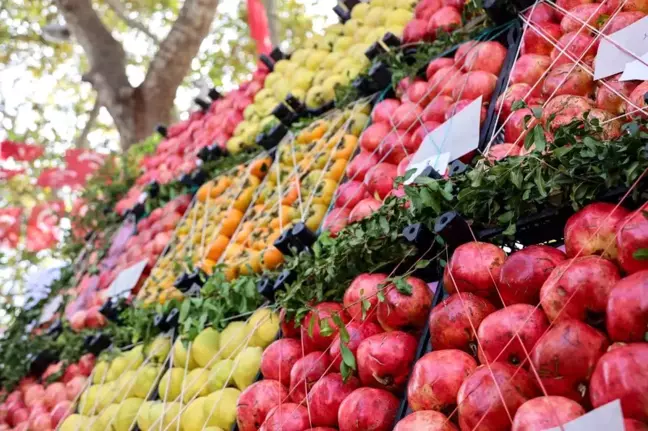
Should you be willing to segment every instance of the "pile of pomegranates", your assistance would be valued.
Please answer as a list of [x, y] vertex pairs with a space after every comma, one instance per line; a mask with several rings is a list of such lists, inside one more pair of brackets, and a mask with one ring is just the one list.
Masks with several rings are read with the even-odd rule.
[[[302, 431], [309, 429], [337, 429], [341, 431], [359, 431], [364, 430], [387, 431], [392, 429], [412, 364], [415, 360], [419, 336], [427, 320], [432, 302], [433, 292], [425, 282], [415, 277], [404, 278], [411, 291], [401, 293], [394, 284], [390, 284], [386, 274], [360, 274], [346, 289], [342, 303], [324, 302], [314, 306], [299, 324], [282, 321], [283, 338], [274, 342], [263, 353], [261, 369], [264, 379], [254, 384], [241, 394], [237, 408], [238, 427], [243, 431], [260, 429], [280, 429]], [[305, 425], [292, 427], [285, 423], [279, 428], [272, 417], [274, 408], [280, 404], [293, 403], [291, 424], [298, 423]], [[335, 321], [344, 326], [342, 331]]]
[[427, 80], [405, 78], [398, 86], [397, 92], [398, 99], [386, 99], [376, 104], [371, 115], [372, 124], [361, 134], [359, 141], [360, 151], [347, 166], [346, 172], [347, 180], [338, 190], [335, 201], [335, 208], [327, 217], [323, 228], [334, 236], [349, 223], [355, 222], [371, 215], [379, 208], [386, 197], [392, 194], [403, 196], [403, 190], [394, 190], [394, 179], [405, 174], [412, 158], [423, 142], [426, 136], [477, 98], [482, 96], [481, 123], [486, 119], [486, 109], [496, 88], [498, 78], [507, 54], [507, 49], [497, 41], [469, 42], [460, 46], [453, 58], [438, 58], [430, 62], [426, 71]]
[[84, 388], [88, 376], [90, 376], [95, 363], [95, 357], [91, 354], [86, 354], [79, 359], [78, 363], [71, 364], [64, 368], [62, 363], [51, 364], [39, 379], [44, 383], [52, 375], [63, 372], [59, 380], [48, 384], [40, 383], [33, 377], [27, 377], [22, 379], [17, 389], [8, 394], [0, 406], [0, 431], [16, 430], [25, 431], [31, 430], [46, 431], [53, 431], [69, 415], [73, 413], [73, 405]]
[[[589, 111], [589, 118], [597, 118], [602, 128], [602, 139], [613, 139], [621, 135], [621, 125], [636, 116], [637, 108], [645, 107], [644, 95], [648, 90], [648, 81], [620, 81], [621, 74], [594, 81], [594, 62], [601, 39], [624, 28], [645, 17], [648, 10], [645, 1], [630, 1], [626, 2], [608, 1], [603, 2], [560, 0], [555, 4], [548, 2], [537, 2], [524, 16], [528, 25], [522, 37], [520, 53], [509, 76], [509, 86], [498, 100], [499, 124], [503, 128], [505, 144], [493, 145], [490, 150], [490, 159], [499, 160], [507, 156], [523, 155], [524, 139], [530, 129], [539, 124], [543, 127], [547, 142], [551, 143], [556, 129], [575, 120], [583, 119], [585, 113]], [[516, 102], [524, 101], [527, 106], [517, 110]]]
[[628, 430], [648, 430], [648, 344], [645, 337], [648, 324], [648, 260], [639, 259], [648, 247], [648, 203], [638, 210], [630, 211], [614, 204], [593, 203], [570, 217], [564, 229], [564, 250], [546, 245], [532, 245], [508, 255], [498, 246], [483, 242], [466, 243], [455, 250], [444, 271], [443, 284], [450, 296], [432, 310], [429, 316], [431, 350], [415, 363], [407, 388], [408, 405], [415, 413], [399, 422], [395, 430], [487, 430], [540, 431], [565, 424], [590, 410], [619, 399]]

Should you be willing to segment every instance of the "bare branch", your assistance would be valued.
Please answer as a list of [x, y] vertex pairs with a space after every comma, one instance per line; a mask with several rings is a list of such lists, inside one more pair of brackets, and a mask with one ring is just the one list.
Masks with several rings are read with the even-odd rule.
[[120, 0], [104, 0], [108, 5], [119, 18], [132, 28], [141, 32], [152, 40], [155, 44], [159, 45], [160, 41], [144, 24], [134, 19], [130, 18], [127, 11], [122, 4]]
[[87, 148], [87, 138], [95, 123], [98, 117], [100, 111], [101, 105], [98, 96], [95, 100], [94, 105], [92, 109], [89, 113], [89, 116], [85, 126], [81, 133], [77, 138], [75, 142], [75, 147], [80, 149]]

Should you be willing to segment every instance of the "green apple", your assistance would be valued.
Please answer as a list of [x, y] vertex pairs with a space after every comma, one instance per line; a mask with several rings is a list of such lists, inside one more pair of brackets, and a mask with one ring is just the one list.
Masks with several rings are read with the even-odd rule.
[[363, 27], [362, 23], [359, 21], [354, 19], [350, 19], [345, 23], [344, 24], [345, 35], [349, 36], [353, 36], [358, 30], [358, 29]]
[[340, 23], [335, 23], [326, 28], [327, 33], [330, 33], [338, 35], [343, 35], [345, 31], [344, 25]]
[[329, 70], [319, 70], [315, 75], [312, 85], [321, 85], [328, 76], [330, 75], [331, 71]]
[[[291, 65], [291, 61], [286, 59], [281, 59], [274, 64], [274, 72], [280, 75], [283, 75], [286, 69]], [[266, 78], [266, 83], [267, 81], [267, 76]]]
[[254, 103], [259, 103], [273, 96], [272, 90], [270, 88], [267, 84], [267, 81], [266, 83], [266, 87], [263, 89], [257, 92], [254, 98]]
[[321, 67], [323, 69], [327, 69], [332, 70], [341, 60], [345, 58], [345, 54], [341, 52], [332, 52], [327, 55], [326, 59], [322, 62]]
[[266, 76], [264, 83], [264, 88], [271, 88], [274, 84], [275, 83], [283, 78], [281, 73], [277, 72], [278, 71], [273, 71]]
[[230, 154], [235, 154], [240, 153], [243, 147], [243, 140], [239, 137], [233, 137], [228, 140], [226, 144], [226, 148]]
[[252, 104], [247, 106], [243, 112], [243, 116], [244, 120], [250, 120], [257, 116], [258, 116], [258, 114], [254, 105]]
[[273, 91], [275, 99], [280, 101], [285, 99], [285, 98], [290, 91], [291, 83], [292, 79], [283, 79], [283, 80], [276, 82], [273, 87]]
[[372, 29], [369, 27], [364, 27], [364, 26], [358, 28], [353, 35], [354, 42], [358, 43], [362, 43], [365, 39], [368, 34]]
[[328, 95], [331, 93], [335, 94], [335, 89], [339, 86], [346, 86], [350, 80], [343, 75], [332, 75], [323, 82], [322, 86]]

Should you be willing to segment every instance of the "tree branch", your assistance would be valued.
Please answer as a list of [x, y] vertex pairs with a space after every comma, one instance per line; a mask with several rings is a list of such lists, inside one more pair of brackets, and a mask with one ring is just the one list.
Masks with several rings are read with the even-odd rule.
[[264, 0], [265, 5], [266, 9], [266, 14], [268, 22], [271, 42], [273, 47], [278, 47], [281, 41], [279, 37], [279, 18], [276, 13], [276, 4], [275, 0]]
[[119, 18], [132, 28], [141, 32], [148, 37], [157, 45], [159, 45], [160, 41], [145, 25], [138, 21], [129, 17], [128, 12], [124, 7], [120, 0], [104, 0], [108, 5]]
[[80, 149], [87, 147], [87, 138], [95, 123], [97, 119], [98, 115], [100, 111], [101, 105], [98, 96], [95, 101], [94, 105], [92, 109], [89, 113], [89, 116], [85, 126], [81, 133], [77, 138], [75, 143], [75, 147]]

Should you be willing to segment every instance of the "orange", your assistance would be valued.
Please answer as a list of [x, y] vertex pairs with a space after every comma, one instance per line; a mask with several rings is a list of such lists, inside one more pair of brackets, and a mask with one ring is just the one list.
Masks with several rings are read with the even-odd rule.
[[229, 265], [224, 269], [224, 273], [225, 277], [228, 281], [232, 281], [234, 279], [238, 277], [238, 266], [234, 265]]
[[221, 226], [220, 233], [221, 234], [229, 238], [234, 234], [243, 216], [243, 212], [235, 208], [231, 208], [227, 213], [225, 218], [222, 222]]
[[220, 177], [214, 186], [211, 190], [210, 195], [213, 199], [221, 195], [232, 183], [231, 179], [228, 177]]
[[250, 173], [259, 179], [264, 178], [272, 164], [272, 160], [269, 156], [264, 158], [258, 159], [251, 162], [250, 167]]
[[219, 234], [214, 241], [212, 241], [208, 248], [206, 256], [207, 259], [212, 261], [217, 262], [223, 253], [230, 241], [230, 240], [226, 235]]
[[335, 182], [339, 182], [345, 172], [347, 161], [346, 159], [336, 159], [329, 165], [326, 172], [325, 177], [335, 181]]
[[205, 203], [210, 195], [210, 192], [213, 185], [214, 184], [210, 181], [202, 185], [197, 192], [196, 195], [197, 200], [201, 202]]
[[248, 187], [243, 190], [236, 199], [233, 205], [235, 209], [236, 209], [242, 212], [245, 211], [251, 202], [254, 194], [255, 189], [252, 187]]
[[250, 251], [249, 255], [249, 259], [243, 261], [243, 262], [239, 267], [239, 273], [242, 275], [251, 275], [254, 273], [258, 273], [262, 271], [261, 265], [261, 261], [260, 252], [256, 251]]
[[263, 268], [269, 270], [275, 269], [284, 261], [284, 257], [282, 253], [274, 246], [270, 246], [261, 252], [261, 263]]
[[201, 263], [200, 268], [208, 275], [212, 275], [214, 266], [217, 265], [215, 261], [209, 259], [206, 259]]

